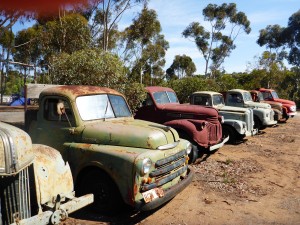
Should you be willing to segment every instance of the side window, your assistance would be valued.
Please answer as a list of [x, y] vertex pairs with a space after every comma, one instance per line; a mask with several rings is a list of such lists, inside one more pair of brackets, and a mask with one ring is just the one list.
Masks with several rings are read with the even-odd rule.
[[72, 111], [67, 101], [63, 100], [64, 99], [52, 98], [48, 98], [50, 99], [46, 99], [44, 103], [44, 119], [50, 121], [64, 122], [68, 122], [68, 120], [72, 123], [71, 121], [74, 121], [74, 117], [73, 116]]
[[239, 93], [233, 93], [231, 94], [230, 94], [228, 99], [228, 103], [233, 106], [238, 106], [242, 105], [242, 99], [243, 99], [241, 94]]
[[195, 100], [194, 103], [194, 104], [199, 105], [208, 106], [209, 104], [209, 97], [205, 96], [196, 96], [194, 100]]
[[266, 100], [270, 98], [271, 98], [271, 94], [268, 92], [264, 92], [262, 93], [263, 95], [264, 100]]
[[147, 96], [145, 100], [143, 101], [142, 105], [145, 106], [152, 106], [153, 104], [153, 102], [149, 94], [147, 94]]

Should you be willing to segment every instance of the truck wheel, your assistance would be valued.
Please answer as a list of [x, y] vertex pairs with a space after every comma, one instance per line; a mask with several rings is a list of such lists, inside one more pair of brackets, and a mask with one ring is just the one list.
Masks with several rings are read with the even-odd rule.
[[254, 116], [254, 128], [260, 130], [262, 126], [262, 124], [260, 120], [257, 116]]
[[192, 149], [190, 154], [189, 155], [189, 159], [188, 163], [191, 164], [195, 162], [197, 160], [198, 156], [198, 150], [197, 146], [191, 143], [192, 145]]
[[117, 187], [110, 177], [104, 173], [96, 170], [93, 170], [82, 176], [79, 186], [80, 193], [81, 195], [90, 193], [94, 194], [94, 203], [90, 207], [91, 210], [97, 212], [111, 213], [120, 211], [124, 204], [119, 191]]
[[237, 134], [235, 130], [231, 127], [227, 126], [222, 126], [222, 134], [223, 138], [225, 138], [229, 136], [228, 144], [229, 143], [233, 144], [236, 143], [237, 139]]
[[192, 164], [193, 163], [197, 160], [198, 156], [198, 151], [199, 151], [197, 146], [194, 142], [194, 141], [189, 140], [191, 139], [186, 132], [179, 130], [177, 130], [178, 133], [180, 138], [188, 140], [192, 145], [192, 149], [190, 154], [189, 155], [188, 154], [189, 158], [188, 164]]

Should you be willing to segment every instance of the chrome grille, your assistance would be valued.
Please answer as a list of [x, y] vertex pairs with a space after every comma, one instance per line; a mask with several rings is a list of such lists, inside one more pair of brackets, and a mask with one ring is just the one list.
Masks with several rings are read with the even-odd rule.
[[246, 113], [246, 121], [245, 121], [247, 125], [247, 130], [248, 132], [252, 132], [252, 131], [254, 127], [254, 121], [253, 110], [251, 109], [249, 109], [249, 113], [250, 114]]
[[31, 202], [34, 198], [36, 203], [36, 199], [35, 192], [35, 188], [31, 188], [34, 190], [30, 190], [30, 187], [34, 187], [34, 182], [33, 167], [32, 165], [20, 171], [21, 172], [14, 176], [4, 176], [0, 178], [0, 194], [1, 208], [2, 224], [4, 225], [13, 223], [16, 219], [20, 220], [25, 219], [31, 217], [33, 208], [36, 209], [33, 211], [38, 211], [35, 203], [34, 207], [31, 204]]
[[209, 142], [211, 144], [215, 144], [219, 141], [219, 137], [222, 137], [217, 134], [220, 132], [221, 126], [218, 126], [218, 124], [208, 123], [207, 122], [207, 126], [206, 124], [208, 130]]
[[149, 175], [150, 178], [153, 178], [154, 182], [149, 184], [143, 184], [141, 187], [141, 191], [146, 191], [152, 189], [156, 187], [159, 187], [165, 184], [182, 175], [183, 173], [187, 171], [188, 167], [185, 163], [186, 161], [186, 150], [184, 150], [176, 154], [162, 159], [157, 161], [155, 164], [155, 170], [152, 171]]
[[273, 110], [271, 110], [270, 115], [270, 119], [271, 121], [274, 120], [274, 114], [275, 114]]

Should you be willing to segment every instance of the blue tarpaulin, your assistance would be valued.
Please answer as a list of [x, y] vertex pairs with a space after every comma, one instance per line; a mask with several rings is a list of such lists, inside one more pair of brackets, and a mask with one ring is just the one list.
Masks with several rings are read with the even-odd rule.
[[[21, 106], [25, 105], [25, 98], [24, 97], [20, 97], [17, 99], [13, 100], [10, 104], [10, 106]], [[27, 99], [27, 103], [29, 106], [30, 102], [30, 99]]]

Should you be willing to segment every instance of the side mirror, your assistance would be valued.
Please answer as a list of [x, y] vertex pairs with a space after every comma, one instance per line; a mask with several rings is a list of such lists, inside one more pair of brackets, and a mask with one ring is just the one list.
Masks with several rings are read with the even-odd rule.
[[57, 104], [57, 111], [58, 115], [61, 115], [65, 113], [65, 109], [64, 104], [62, 101], [59, 101]]

